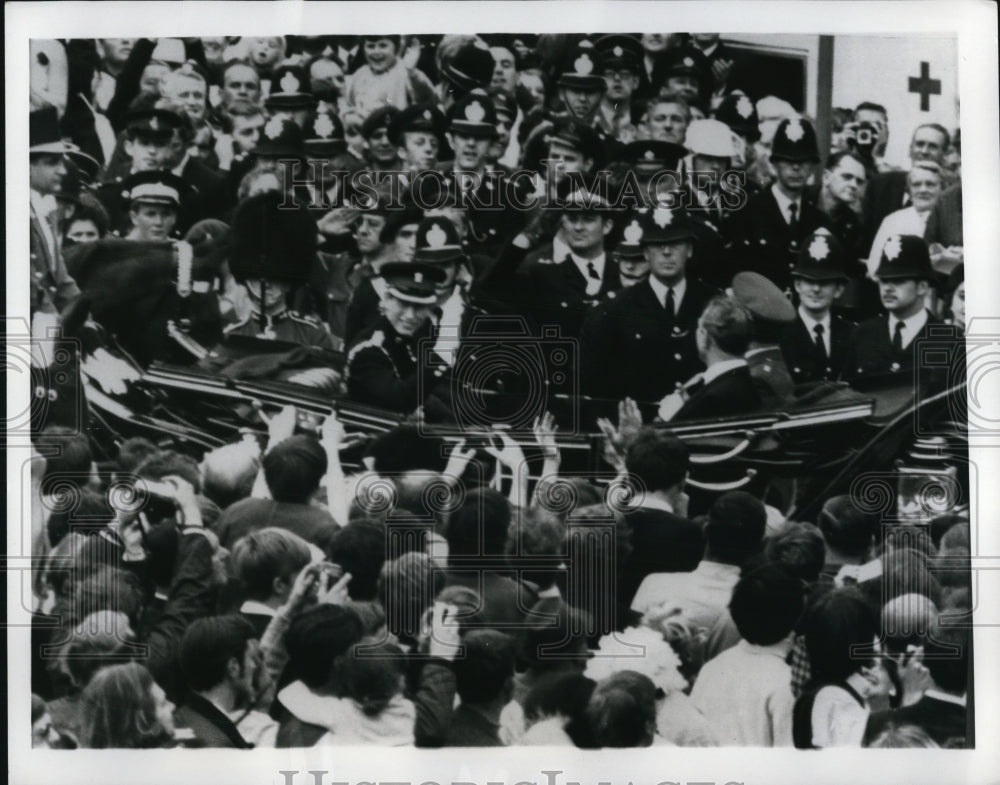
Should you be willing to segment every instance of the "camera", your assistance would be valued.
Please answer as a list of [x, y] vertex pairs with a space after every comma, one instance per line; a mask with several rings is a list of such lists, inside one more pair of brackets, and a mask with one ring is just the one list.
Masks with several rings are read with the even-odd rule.
[[[549, 411], [556, 418], [562, 433], [578, 431], [579, 364], [577, 341], [562, 337], [558, 327], [543, 327], [539, 335], [532, 335], [523, 316], [481, 316], [473, 318], [455, 353], [449, 378], [452, 424], [457, 434], [501, 426], [513, 439], [524, 438], [533, 439], [534, 420]], [[436, 339], [432, 337], [420, 343], [420, 363], [428, 365], [440, 364], [440, 358], [433, 352]], [[422, 400], [426, 391], [420, 390]]]
[[848, 145], [859, 153], [867, 156], [871, 156], [879, 140], [879, 132], [877, 127], [866, 121], [852, 123], [847, 126], [847, 130], [853, 133], [848, 138]]

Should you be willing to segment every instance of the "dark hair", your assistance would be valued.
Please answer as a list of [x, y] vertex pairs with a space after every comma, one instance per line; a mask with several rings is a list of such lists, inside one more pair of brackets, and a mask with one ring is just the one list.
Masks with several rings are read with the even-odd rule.
[[370, 34], [361, 36], [361, 41], [362, 45], [367, 41], [375, 41], [385, 39], [390, 40], [393, 44], [397, 54], [401, 51], [402, 45], [402, 35], [380, 34]]
[[683, 483], [687, 475], [689, 464], [689, 451], [687, 446], [674, 435], [646, 426], [639, 433], [635, 440], [629, 445], [625, 458], [625, 464], [629, 474], [647, 491], [665, 491]]
[[731, 616], [742, 638], [752, 644], [769, 645], [779, 642], [794, 629], [802, 613], [804, 601], [804, 585], [782, 565], [765, 564], [752, 570], [740, 578], [734, 589], [729, 606]]
[[86, 488], [79, 488], [75, 494], [74, 504], [64, 509], [62, 505], [58, 505], [50, 514], [46, 525], [50, 546], [54, 547], [67, 535], [72, 532], [83, 534], [96, 534], [114, 520], [116, 514], [110, 505], [106, 495], [96, 493]]
[[326, 472], [328, 465], [326, 453], [323, 448], [315, 438], [305, 435], [294, 435], [283, 440], [268, 451], [264, 456], [262, 462], [266, 483], [273, 499], [279, 502], [296, 503], [305, 504], [319, 486], [319, 482]]
[[274, 581], [278, 578], [284, 579], [290, 585], [299, 571], [311, 562], [311, 552], [305, 540], [291, 532], [277, 527], [268, 527], [248, 534], [237, 540], [232, 549], [231, 560], [235, 576], [240, 582], [248, 598], [260, 601], [270, 598], [274, 592]]
[[[73, 609], [70, 620], [74, 623], [78, 623], [94, 612], [105, 610], [117, 611], [125, 614], [135, 629], [144, 606], [144, 592], [141, 584], [134, 572], [113, 567], [100, 567], [74, 585], [69, 592]], [[75, 566], [79, 569], [86, 569], [79, 554]]]
[[69, 427], [50, 425], [41, 432], [38, 443], [59, 448], [46, 458], [45, 473], [43, 477], [41, 489], [44, 495], [56, 492], [57, 487], [79, 489], [87, 485], [90, 478], [93, 461], [93, 455], [88, 437]]
[[966, 692], [970, 673], [970, 650], [971, 640], [968, 627], [960, 626], [962, 622], [955, 626], [945, 625], [939, 622], [932, 627], [924, 648], [924, 662], [937, 686], [952, 693], [962, 694]]
[[934, 130], [944, 137], [944, 143], [942, 149], [942, 153], [946, 151], [950, 143], [951, 139], [950, 133], [944, 126], [937, 123], [922, 123], [914, 129], [914, 135], [923, 128], [930, 128]]
[[557, 609], [546, 608], [541, 614], [530, 613], [519, 632], [520, 658], [523, 667], [535, 671], [557, 671], [569, 669], [582, 670], [588, 657], [587, 636], [592, 626], [586, 612], [572, 607], [560, 599]]
[[149, 457], [159, 452], [159, 448], [149, 439], [142, 437], [134, 437], [124, 441], [118, 449], [117, 466], [121, 472], [133, 472]]
[[824, 168], [827, 171], [833, 171], [840, 165], [843, 160], [847, 159], [851, 159], [855, 161], [864, 168], [867, 174], [868, 165], [858, 154], [851, 150], [841, 150], [827, 157]]
[[953, 538], [962, 536], [957, 533], [962, 530], [958, 527], [964, 526], [964, 547], [969, 548], [969, 519], [967, 515], [960, 513], [946, 513], [934, 517], [929, 521], [928, 530], [934, 546], [942, 550], [958, 544]]
[[201, 492], [200, 468], [194, 458], [174, 450], [162, 450], [146, 458], [135, 470], [136, 474], [143, 479], [158, 481], [169, 475], [177, 475], [192, 485], [196, 494]]
[[311, 689], [316, 690], [330, 687], [336, 658], [348, 652], [353, 645], [361, 640], [363, 634], [361, 621], [353, 611], [340, 606], [320, 604], [306, 610], [292, 618], [285, 640], [285, 644], [289, 659], [287, 668], [292, 676], [302, 681]]
[[718, 348], [727, 354], [742, 357], [749, 347], [752, 335], [753, 319], [749, 311], [742, 305], [723, 295], [716, 295], [706, 306], [699, 321]]
[[765, 554], [768, 560], [785, 565], [799, 578], [807, 583], [814, 583], [818, 578], [825, 562], [825, 544], [819, 529], [814, 524], [789, 522], [780, 532], [765, 541]]
[[327, 548], [330, 561], [342, 567], [345, 572], [351, 573], [352, 578], [348, 586], [350, 598], [356, 600], [376, 600], [378, 596], [378, 580], [385, 558], [385, 530], [367, 524], [351, 522], [335, 534]]
[[122, 636], [123, 631], [116, 629], [111, 630], [103, 628], [100, 623], [109, 617], [102, 615], [95, 625], [86, 620], [74, 633], [72, 638], [59, 654], [63, 662], [63, 666], [77, 689], [84, 689], [97, 671], [106, 666], [125, 662], [129, 660], [129, 647]]
[[[536, 505], [520, 511], [508, 532], [508, 539], [506, 549], [508, 560], [512, 567], [518, 566], [518, 557], [527, 557], [524, 569], [519, 570], [520, 579], [533, 582], [541, 589], [547, 589], [554, 585], [561, 572], [556, 562], [566, 555], [566, 527], [560, 516]], [[538, 558], [548, 559], [549, 564], [537, 565]]]
[[653, 741], [656, 718], [656, 687], [648, 676], [627, 670], [616, 673], [597, 684], [590, 699], [586, 712], [594, 742], [598, 748], [606, 747], [617, 748], [650, 746]]
[[939, 607], [941, 600], [941, 585], [929, 568], [929, 558], [924, 554], [911, 548], [895, 548], [885, 552], [882, 557], [883, 569], [882, 585], [884, 602], [905, 594], [921, 594], [929, 598]]
[[355, 701], [366, 716], [376, 718], [402, 689], [401, 678], [404, 673], [404, 661], [402, 649], [396, 643], [378, 642], [374, 639], [362, 639], [365, 653], [361, 656], [352, 651], [338, 658], [336, 664], [337, 676], [345, 694]]
[[767, 515], [764, 504], [754, 496], [744, 491], [731, 491], [720, 496], [710, 508], [704, 530], [708, 552], [713, 559], [727, 564], [742, 565], [759, 550], [765, 532]]
[[871, 547], [878, 525], [878, 519], [873, 515], [859, 509], [849, 495], [833, 496], [825, 503], [818, 517], [818, 525], [828, 546], [849, 556], [860, 558], [864, 557]]
[[524, 716], [528, 721], [536, 721], [558, 715], [568, 718], [571, 722], [584, 714], [591, 696], [596, 686], [596, 682], [578, 672], [559, 672], [545, 675], [537, 680], [525, 697], [523, 704]]
[[871, 111], [876, 111], [880, 113], [888, 120], [888, 114], [886, 108], [880, 104], [869, 101], [864, 101], [857, 105], [854, 110], [855, 115], [860, 111], [866, 110]]
[[426, 609], [431, 606], [444, 583], [445, 575], [439, 570], [435, 570], [429, 556], [424, 553], [411, 551], [384, 563], [378, 581], [378, 593], [385, 611], [386, 625], [389, 631], [404, 641], [413, 641], [418, 637], [423, 615]]
[[504, 555], [511, 515], [510, 505], [506, 498], [495, 489], [479, 488], [469, 492], [463, 503], [450, 517], [445, 534], [449, 547], [449, 554], [456, 556], [477, 556], [481, 555], [500, 556]]
[[180, 665], [188, 686], [196, 692], [208, 690], [224, 681], [229, 661], [235, 657], [241, 666], [248, 642], [258, 636], [249, 619], [237, 614], [197, 619], [189, 626], [180, 643]]
[[91, 221], [97, 230], [99, 239], [104, 237], [108, 233], [110, 219], [106, 210], [100, 203], [78, 201], [75, 207], [71, 218], [65, 221], [62, 233], [64, 240], [73, 223], [80, 221]]
[[462, 702], [470, 704], [484, 704], [494, 700], [502, 695], [507, 684], [514, 676], [515, 664], [514, 641], [510, 636], [492, 629], [472, 629], [463, 638], [464, 655], [458, 655], [453, 664], [456, 681], [457, 692]]
[[156, 718], [156, 705], [152, 695], [153, 680], [148, 670], [139, 663], [126, 663], [103, 668], [95, 674], [82, 694], [80, 712], [82, 718], [80, 740], [82, 747], [94, 749], [119, 748], [150, 748], [170, 745], [170, 735]]
[[874, 655], [873, 643], [879, 634], [879, 615], [857, 587], [846, 587], [828, 592], [814, 601], [804, 617], [801, 629], [805, 636], [805, 642], [810, 664], [811, 679], [818, 684], [842, 681], [860, 669], [872, 663]]

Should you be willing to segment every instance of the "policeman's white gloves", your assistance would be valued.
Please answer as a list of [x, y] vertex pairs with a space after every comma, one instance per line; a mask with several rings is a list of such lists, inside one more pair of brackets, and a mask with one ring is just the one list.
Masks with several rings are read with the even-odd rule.
[[665, 422], [669, 422], [673, 417], [683, 406], [685, 402], [685, 397], [678, 391], [676, 391], [664, 397], [660, 402], [658, 410], [658, 415], [659, 419]]
[[629, 445], [636, 437], [643, 424], [641, 411], [635, 401], [629, 397], [618, 403], [618, 422], [617, 426], [606, 418], [599, 418], [596, 423], [605, 437], [603, 448], [603, 458], [613, 467], [620, 472], [625, 470], [624, 457]]
[[128, 389], [128, 384], [137, 381], [142, 377], [140, 371], [123, 359], [113, 356], [103, 348], [98, 348], [93, 354], [88, 356], [83, 360], [81, 368], [85, 376], [97, 383], [103, 392], [110, 394], [124, 394]]
[[460, 635], [460, 628], [458, 620], [458, 610], [457, 606], [440, 602], [434, 602], [430, 623], [429, 644], [428, 652], [431, 657], [436, 657], [449, 661], [453, 661], [461, 650]]

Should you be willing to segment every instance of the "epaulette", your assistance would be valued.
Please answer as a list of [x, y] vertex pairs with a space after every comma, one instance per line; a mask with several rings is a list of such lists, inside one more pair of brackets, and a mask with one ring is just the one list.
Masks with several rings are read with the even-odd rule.
[[355, 355], [360, 351], [367, 348], [381, 348], [384, 352], [385, 333], [381, 330], [376, 330], [370, 338], [355, 345], [350, 351], [348, 355], [348, 363], [352, 361]]
[[246, 324], [250, 321], [249, 316], [240, 321], [230, 325], [224, 328], [224, 333], [228, 333], [233, 330], [241, 327]]
[[322, 327], [321, 323], [313, 314], [303, 314], [293, 311], [288, 311], [287, 314], [291, 320], [317, 327]]

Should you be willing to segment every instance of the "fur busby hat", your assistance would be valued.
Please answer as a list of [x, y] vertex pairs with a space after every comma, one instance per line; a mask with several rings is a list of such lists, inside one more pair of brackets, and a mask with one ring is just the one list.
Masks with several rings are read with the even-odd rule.
[[239, 280], [261, 278], [270, 281], [300, 284], [308, 280], [318, 247], [318, 230], [315, 220], [306, 207], [285, 205], [283, 195], [275, 192], [267, 192], [250, 197], [237, 207], [231, 229], [230, 271]]

